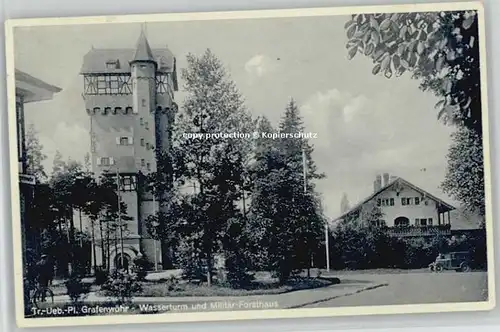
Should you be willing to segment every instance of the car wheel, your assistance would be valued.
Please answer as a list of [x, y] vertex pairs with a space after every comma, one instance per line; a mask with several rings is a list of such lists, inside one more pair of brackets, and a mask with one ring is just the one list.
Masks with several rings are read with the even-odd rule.
[[461, 271], [464, 272], [470, 272], [471, 270], [470, 266], [468, 265], [469, 264], [463, 263], [461, 267]]
[[436, 265], [435, 267], [435, 271], [438, 272], [444, 271], [443, 270], [443, 266], [439, 265]]

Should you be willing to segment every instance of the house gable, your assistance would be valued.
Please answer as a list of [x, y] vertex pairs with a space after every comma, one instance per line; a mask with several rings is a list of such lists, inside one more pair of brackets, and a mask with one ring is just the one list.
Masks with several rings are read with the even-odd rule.
[[347, 216], [359, 210], [369, 202], [375, 202], [381, 209], [384, 214], [384, 220], [388, 226], [394, 226], [395, 220], [400, 217], [408, 219], [409, 224], [413, 225], [419, 218], [430, 219], [430, 222], [438, 222], [439, 214], [456, 209], [454, 207], [433, 195], [403, 179], [398, 177], [389, 182], [386, 186], [375, 192], [364, 200], [339, 217], [333, 220], [334, 222], [343, 219]]

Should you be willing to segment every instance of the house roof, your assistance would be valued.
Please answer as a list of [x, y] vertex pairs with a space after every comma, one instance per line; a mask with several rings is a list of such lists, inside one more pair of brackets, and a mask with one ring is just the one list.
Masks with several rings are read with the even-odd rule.
[[137, 43], [135, 53], [132, 62], [141, 61], [145, 61], [157, 63], [153, 55], [148, 41], [144, 32], [145, 31], [141, 31], [141, 33]]
[[47, 83], [24, 72], [20, 70], [16, 69], [15, 70], [15, 75], [16, 81], [22, 81], [42, 89], [44, 89], [50, 92], [55, 93], [60, 92], [61, 88], [58, 87]]
[[407, 186], [427, 197], [439, 203], [443, 207], [445, 211], [455, 210], [456, 208], [435, 196], [400, 177], [396, 177], [386, 185], [366, 198], [346, 212], [341, 215], [332, 221], [336, 221], [343, 218], [353, 212], [357, 210], [363, 205], [381, 193], [387, 190], [397, 183]]
[[47, 83], [22, 71], [15, 69], [16, 92], [16, 96], [22, 97], [23, 103], [36, 102], [45, 100], [49, 100], [53, 98], [54, 94], [60, 92], [61, 88]]
[[[173, 54], [167, 47], [159, 49], [151, 49], [144, 32], [142, 32], [136, 44], [136, 48], [104, 49], [92, 48], [84, 57], [80, 73], [83, 74], [130, 73], [130, 63], [134, 61], [153, 61], [157, 63], [157, 71], [165, 73], [170, 73], [175, 72], [175, 58]], [[107, 66], [111, 62], [119, 64], [119, 66]]]

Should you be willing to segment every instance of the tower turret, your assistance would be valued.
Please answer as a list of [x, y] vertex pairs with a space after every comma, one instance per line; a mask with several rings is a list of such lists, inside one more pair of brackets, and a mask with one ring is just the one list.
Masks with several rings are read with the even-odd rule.
[[135, 141], [136, 151], [139, 155], [137, 161], [139, 164], [137, 168], [144, 173], [148, 173], [156, 170], [156, 160], [153, 148], [156, 144], [155, 120], [156, 98], [156, 75], [157, 63], [154, 58], [148, 41], [143, 30], [137, 42], [135, 53], [133, 58], [130, 62], [132, 86], [132, 90], [133, 108], [138, 115], [135, 123], [136, 134], [141, 138]]

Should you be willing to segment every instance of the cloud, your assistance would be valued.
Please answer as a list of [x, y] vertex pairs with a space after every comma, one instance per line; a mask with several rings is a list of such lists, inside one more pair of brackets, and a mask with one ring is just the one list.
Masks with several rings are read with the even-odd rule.
[[[341, 196], [343, 191], [347, 192], [352, 203], [356, 203], [371, 192], [373, 180], [377, 173], [386, 172], [402, 177], [434, 193], [439, 193], [437, 187], [444, 175], [445, 156], [449, 139], [447, 128], [441, 126], [436, 130], [429, 130], [436, 120], [427, 118], [421, 108], [408, 106], [404, 103], [396, 104], [391, 96], [391, 92], [375, 94], [368, 97], [362, 94], [354, 94], [335, 88], [314, 93], [300, 106], [306, 131], [316, 132], [319, 138], [311, 141], [315, 148], [313, 156], [320, 171], [325, 173], [327, 177], [318, 183], [318, 188], [324, 195], [329, 215], [339, 214]], [[424, 176], [419, 170], [423, 167], [434, 170]]]
[[276, 65], [271, 59], [270, 57], [263, 55], [258, 54], [254, 56], [245, 63], [245, 70], [251, 77], [256, 78], [260, 78], [266, 75], [271, 72], [275, 69]]
[[53, 159], [57, 151], [60, 151], [64, 159], [71, 159], [79, 161], [83, 161], [85, 154], [89, 152], [90, 144], [90, 140], [89, 133], [87, 129], [77, 124], [69, 124], [66, 122], [60, 121], [53, 131], [51, 136], [41, 135], [40, 137], [40, 141], [43, 146], [43, 150], [47, 157], [44, 165], [47, 171], [51, 171]]

